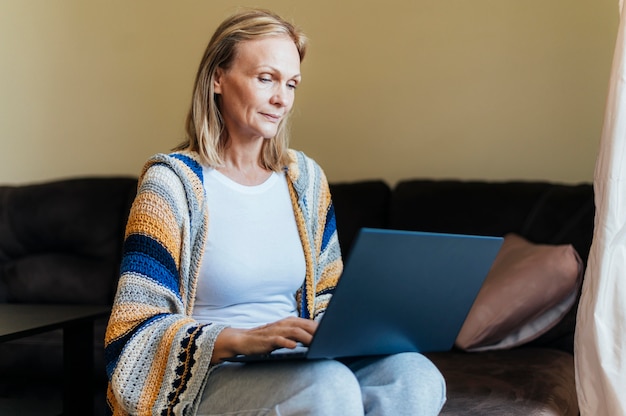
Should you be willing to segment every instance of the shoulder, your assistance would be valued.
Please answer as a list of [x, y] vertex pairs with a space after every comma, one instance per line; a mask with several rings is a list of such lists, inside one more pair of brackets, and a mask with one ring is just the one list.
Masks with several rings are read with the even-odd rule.
[[154, 155], [147, 160], [139, 177], [139, 181], [141, 185], [152, 188], [158, 188], [167, 193], [171, 193], [198, 200], [202, 200], [204, 191], [203, 186], [203, 170], [198, 156], [195, 152], [185, 151], [180, 151], [168, 154], [160, 153]]
[[196, 177], [202, 182], [202, 166], [199, 160], [197, 153], [189, 151], [180, 151], [167, 154], [163, 153], [156, 154], [149, 158], [144, 166], [140, 176], [144, 176], [151, 170], [158, 170], [154, 168], [162, 167], [172, 171], [182, 177]]

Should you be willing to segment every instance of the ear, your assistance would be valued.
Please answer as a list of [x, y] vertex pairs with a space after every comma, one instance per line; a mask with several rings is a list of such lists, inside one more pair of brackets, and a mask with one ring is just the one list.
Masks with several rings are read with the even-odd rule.
[[213, 83], [214, 91], [215, 94], [220, 94], [222, 93], [221, 86], [221, 80], [222, 82], [224, 72], [222, 68], [218, 67], [215, 72], [213, 79]]

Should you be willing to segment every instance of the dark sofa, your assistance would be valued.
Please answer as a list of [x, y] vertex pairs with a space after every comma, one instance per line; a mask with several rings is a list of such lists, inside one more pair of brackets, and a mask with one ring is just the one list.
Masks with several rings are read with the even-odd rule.
[[[135, 191], [136, 178], [81, 178], [30, 185], [0, 187], [0, 302], [88, 303], [110, 304], [114, 294], [124, 226]], [[588, 184], [571, 185], [534, 181], [503, 182], [436, 180], [405, 180], [392, 187], [378, 180], [331, 184], [342, 250], [345, 258], [360, 227], [369, 227], [501, 236], [513, 232], [535, 243], [550, 244], [572, 244], [585, 263], [592, 239], [594, 210], [592, 185]], [[428, 354], [447, 378], [448, 400], [442, 415], [578, 415], [574, 379], [573, 344], [576, 310], [575, 305], [555, 327], [527, 344], [513, 349], [479, 352], [454, 351]], [[4, 397], [18, 396], [39, 381], [60, 380], [61, 362], [61, 333], [53, 333], [0, 344], [0, 403]], [[102, 340], [106, 322], [99, 322], [96, 330], [97, 414], [103, 414], [105, 382], [102, 355]]]
[[[0, 186], [0, 302], [35, 303], [90, 304], [108, 305], [112, 304], [117, 282], [122, 240], [129, 209], [136, 192], [137, 178], [125, 177], [90, 178], [61, 180], [22, 186]], [[62, 331], [58, 330], [0, 344], [0, 414], [17, 414], [15, 406], [27, 414], [60, 414], [62, 407], [62, 372], [63, 366]], [[105, 414], [106, 376], [104, 370], [103, 344], [106, 319], [97, 321], [94, 333], [95, 390], [96, 416]]]
[[[514, 232], [534, 243], [552, 245], [571, 244], [581, 258], [584, 268], [592, 241], [594, 214], [593, 187], [587, 183], [573, 185], [534, 181], [501, 182], [415, 179], [402, 181], [392, 188], [379, 180], [331, 185], [343, 254], [349, 256], [348, 249], [361, 226], [450, 233], [501, 236]], [[428, 354], [445, 376], [448, 387], [448, 400], [441, 415], [578, 415], [575, 385], [573, 350], [577, 300], [574, 305], [552, 329], [527, 344], [513, 349], [471, 353], [456, 349], [450, 352]]]

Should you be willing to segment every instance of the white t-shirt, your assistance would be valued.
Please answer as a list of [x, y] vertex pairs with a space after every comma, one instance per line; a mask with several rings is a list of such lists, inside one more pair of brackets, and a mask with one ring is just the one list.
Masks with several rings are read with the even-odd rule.
[[193, 315], [198, 321], [221, 323], [240, 328], [249, 328], [273, 322], [288, 316], [297, 316], [295, 293], [303, 284], [306, 272], [304, 255], [284, 173], [274, 173], [263, 183], [257, 186], [247, 186], [236, 183], [214, 169], [204, 168], [204, 185], [207, 197], [209, 214], [209, 229], [197, 287]]

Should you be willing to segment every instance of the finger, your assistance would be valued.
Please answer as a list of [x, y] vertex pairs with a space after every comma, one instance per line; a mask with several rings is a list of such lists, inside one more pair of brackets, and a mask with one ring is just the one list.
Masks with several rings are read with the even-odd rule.
[[302, 329], [310, 334], [314, 334], [317, 328], [318, 324], [317, 322], [312, 320], [296, 317], [289, 317], [277, 322], [278, 323], [289, 327], [293, 327]]
[[313, 333], [304, 328], [300, 327], [294, 327], [290, 329], [289, 333], [284, 336], [294, 341], [307, 345], [311, 343], [313, 337]]
[[270, 344], [272, 348], [293, 348], [297, 346], [297, 343], [301, 343], [307, 345], [311, 342], [313, 335], [306, 329], [299, 325], [287, 325], [285, 322], [280, 324], [272, 325], [266, 327], [262, 327], [252, 330], [260, 340], [264, 339]]

